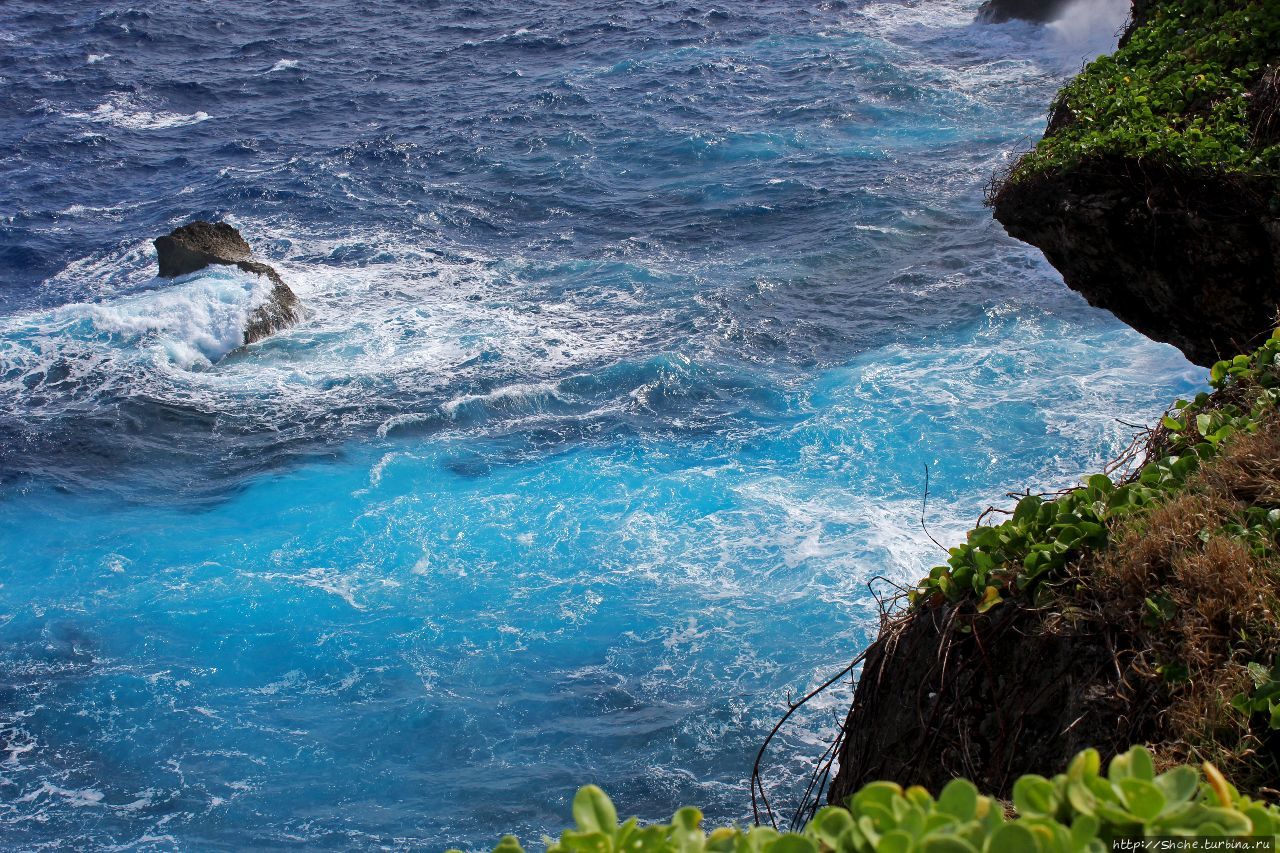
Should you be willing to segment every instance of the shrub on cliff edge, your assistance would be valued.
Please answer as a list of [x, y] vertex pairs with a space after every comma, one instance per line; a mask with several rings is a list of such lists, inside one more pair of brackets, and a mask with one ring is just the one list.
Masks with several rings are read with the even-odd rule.
[[1157, 0], [1149, 4], [1141, 24], [1132, 28], [1122, 46], [1114, 54], [1097, 58], [1061, 91], [1053, 106], [1046, 137], [1017, 163], [1009, 180], [1018, 181], [1046, 171], [1079, 167], [1091, 160], [1120, 157], [1140, 162], [1205, 172], [1280, 175], [1280, 139], [1274, 131], [1276, 65], [1280, 64], [1280, 0]]

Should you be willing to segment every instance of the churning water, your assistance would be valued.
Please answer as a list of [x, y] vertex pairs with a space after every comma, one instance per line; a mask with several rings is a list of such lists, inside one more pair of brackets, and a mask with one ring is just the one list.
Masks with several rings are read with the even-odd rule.
[[[1073, 296], [1034, 250], [1006, 238], [981, 204], [985, 180], [1040, 133], [1051, 93], [1097, 44], [1096, 26], [973, 25], [977, 0], [794, 3], [360, 2], [57, 4], [11, 0], [0, 11], [0, 835], [5, 847], [103, 849], [437, 848], [490, 843], [508, 829], [529, 840], [564, 823], [575, 787], [597, 781], [626, 812], [654, 818], [695, 802], [717, 821], [747, 818], [750, 760], [786, 700], [843, 666], [876, 632], [872, 577], [910, 582], [940, 556], [918, 525], [925, 464], [931, 465], [930, 532], [947, 542], [1008, 489], [1065, 486], [1115, 453], [1138, 423], [1204, 379], [1172, 349], [1150, 342]], [[228, 219], [293, 286], [309, 311], [305, 323], [246, 349], [235, 348], [259, 280], [224, 270], [158, 281], [150, 238], [192, 218]], [[817, 702], [779, 741], [768, 770], [782, 800], [832, 737], [848, 691]]]

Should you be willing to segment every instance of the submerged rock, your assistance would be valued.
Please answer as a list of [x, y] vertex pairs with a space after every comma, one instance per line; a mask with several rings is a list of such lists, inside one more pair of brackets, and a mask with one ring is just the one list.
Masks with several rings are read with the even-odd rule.
[[1044, 23], [1054, 20], [1070, 0], [988, 0], [979, 8], [978, 21], [992, 23], [1000, 23], [1015, 19]]
[[274, 284], [268, 300], [251, 312], [244, 330], [244, 344], [250, 344], [298, 322], [302, 314], [300, 302], [276, 271], [269, 265], [253, 260], [250, 247], [235, 228], [228, 224], [195, 221], [155, 239], [160, 277], [171, 278], [195, 272], [212, 264], [235, 266], [244, 271], [267, 277]]

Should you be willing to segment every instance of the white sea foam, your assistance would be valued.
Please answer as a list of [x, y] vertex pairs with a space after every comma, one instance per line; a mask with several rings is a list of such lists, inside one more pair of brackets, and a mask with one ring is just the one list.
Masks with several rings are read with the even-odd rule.
[[43, 797], [60, 798], [73, 807], [98, 806], [104, 797], [103, 793], [95, 789], [70, 790], [45, 782], [36, 789], [25, 794], [19, 798], [18, 802], [31, 802]]
[[130, 343], [150, 340], [161, 346], [172, 362], [182, 367], [207, 366], [243, 344], [244, 330], [250, 313], [268, 298], [272, 286], [267, 278], [250, 274], [210, 269], [183, 283], [100, 305], [67, 307], [61, 310], [74, 316], [84, 314], [91, 319], [94, 329]]
[[157, 130], [191, 125], [208, 120], [211, 115], [202, 111], [185, 114], [155, 110], [135, 102], [134, 96], [118, 92], [107, 101], [86, 112], [73, 111], [65, 113], [67, 118], [99, 124], [107, 124], [117, 127], [134, 130]]
[[275, 63], [266, 73], [271, 73], [283, 71], [296, 68], [299, 66], [299, 61], [291, 59], [282, 59]]
[[1048, 26], [1062, 50], [1077, 55], [1084, 61], [1091, 60], [1099, 55], [1109, 53], [1115, 49], [1119, 32], [1128, 18], [1130, 7], [1128, 0], [1074, 0], [1064, 10], [1061, 16]]
[[559, 399], [556, 383], [548, 382], [544, 383], [517, 383], [499, 388], [487, 393], [461, 395], [441, 405], [442, 411], [451, 417], [456, 417], [460, 409], [476, 403], [487, 405], [513, 402], [533, 406], [541, 399]]
[[86, 60], [87, 64], [95, 64], [111, 57], [111, 54], [107, 53], [100, 54], [88, 54]]
[[[520, 260], [495, 261], [458, 252], [447, 259], [392, 234], [372, 233], [337, 239], [310, 237], [297, 225], [266, 232], [252, 223], [238, 223], [253, 246], [283, 244], [306, 262], [269, 258], [306, 307], [308, 322], [271, 337], [251, 359], [224, 357], [238, 346], [244, 316], [264, 294], [246, 291], [244, 285], [266, 282], [231, 270], [208, 270], [186, 282], [154, 283], [154, 247], [142, 240], [73, 262], [47, 282], [45, 289], [75, 303], [54, 311], [0, 322], [0, 394], [18, 406], [29, 394], [30, 382], [57, 364], [70, 373], [59, 389], [79, 381], [103, 395], [125, 390], [173, 405], [239, 413], [274, 423], [340, 407], [376, 406], [408, 394], [431, 401], [422, 418], [438, 417], [450, 397], [431, 398], [468, 376], [489, 377], [499, 372], [536, 385], [642, 349], [645, 338], [671, 319], [653, 310], [618, 323], [618, 315], [634, 315], [634, 294], [567, 293], [548, 298], [537, 285], [522, 281]], [[40, 409], [50, 415], [75, 401], [43, 394]], [[362, 263], [318, 263], [313, 259], [354, 254], [375, 260]], [[420, 416], [407, 413], [386, 424], [387, 430]], [[467, 402], [456, 398], [448, 410], [455, 412]], [[229, 275], [244, 276], [235, 287], [225, 277]]]
[[[267, 279], [230, 268], [212, 268], [180, 281], [164, 282], [153, 289], [96, 303], [73, 303], [50, 311], [11, 316], [0, 322], [0, 389], [20, 401], [26, 389], [49, 382], [68, 390], [61, 404], [70, 405], [85, 386], [103, 391], [135, 384], [140, 371], [182, 372], [209, 367], [243, 344], [243, 332], [250, 312], [266, 300], [272, 286]], [[56, 412], [59, 401], [47, 403]]]

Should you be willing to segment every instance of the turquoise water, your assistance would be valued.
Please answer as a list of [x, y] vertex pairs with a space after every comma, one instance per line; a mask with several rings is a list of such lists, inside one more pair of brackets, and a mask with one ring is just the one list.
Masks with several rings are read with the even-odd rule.
[[[1061, 487], [1103, 464], [1171, 399], [1203, 385], [1203, 372], [1081, 302], [1031, 249], [1005, 238], [980, 204], [983, 181], [1043, 127], [1043, 105], [1089, 47], [1076, 29], [971, 25], [976, 2], [700, 9], [657, 3], [626, 10], [541, 4], [538, 10], [368, 7], [336, 34], [320, 8], [203, 13], [146, 7], [60, 13], [22, 5], [1, 12], [0, 107], [15, 154], [5, 160], [0, 364], [0, 834], [8, 847], [99, 849], [440, 849], [556, 830], [578, 785], [599, 782], [626, 812], [654, 818], [696, 802], [715, 820], [746, 820], [751, 759], [786, 702], [856, 656], [878, 629], [872, 577], [908, 583], [942, 556], [919, 525], [925, 465], [930, 469], [929, 533], [949, 543], [1008, 490]], [[229, 217], [295, 287], [310, 313], [304, 324], [245, 350], [234, 349], [245, 315], [261, 296], [254, 278], [224, 271], [158, 282], [149, 238], [192, 216]], [[812, 704], [775, 744], [768, 779], [784, 803], [825, 747], [848, 703], [847, 685]], [[348, 61], [378, 49], [368, 74]]]

